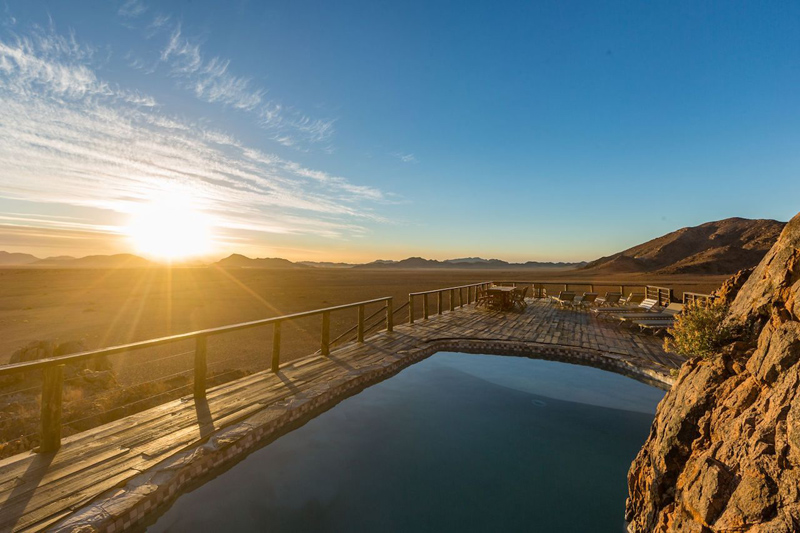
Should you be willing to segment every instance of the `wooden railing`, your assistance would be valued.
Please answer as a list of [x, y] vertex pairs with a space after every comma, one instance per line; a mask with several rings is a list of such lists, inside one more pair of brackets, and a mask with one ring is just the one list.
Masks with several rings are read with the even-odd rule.
[[[40, 370], [43, 372], [40, 420], [40, 452], [54, 451], [61, 446], [61, 414], [65, 365], [128, 352], [190, 340], [195, 340], [193, 392], [195, 398], [204, 398], [206, 393], [207, 363], [207, 338], [217, 335], [269, 325], [273, 326], [272, 349], [270, 367], [273, 372], [278, 372], [280, 364], [282, 323], [315, 316], [321, 316], [319, 353], [329, 357], [332, 345], [340, 341], [345, 341], [355, 332], [355, 342], [363, 343], [367, 333], [382, 326], [389, 332], [394, 330], [395, 315], [408, 306], [408, 324], [415, 323], [415, 299], [422, 298], [422, 319], [428, 319], [431, 314], [429, 300], [432, 294], [436, 299], [436, 314], [445, 313], [445, 303], [449, 311], [476, 302], [480, 292], [492, 285], [532, 286], [535, 296], [543, 297], [545, 288], [554, 286], [568, 290], [586, 286], [591, 293], [598, 287], [619, 287], [619, 291], [624, 294], [632, 289], [641, 289], [644, 295], [658, 299], [663, 305], [672, 299], [672, 289], [662, 287], [635, 285], [616, 285], [601, 283], [572, 281], [564, 283], [529, 281], [487, 281], [470, 284], [411, 293], [407, 302], [395, 310], [392, 297], [383, 297], [370, 300], [203, 330], [72, 354], [26, 362], [0, 365], [0, 377]], [[358, 320], [353, 327], [331, 341], [331, 313], [356, 308]], [[708, 298], [708, 294], [684, 293], [684, 301]], [[365, 311], [367, 306], [381, 303], [385, 305], [367, 317]], [[368, 326], [368, 322], [382, 314], [385, 318]]]
[[[442, 314], [444, 311], [444, 294], [448, 295], [449, 310], [452, 311], [457, 307], [461, 307], [476, 301], [479, 289], [484, 289], [492, 284], [492, 282], [482, 282], [478, 283], [419, 292], [409, 293], [409, 324], [413, 324], [415, 320], [415, 298], [422, 298], [423, 310], [422, 308], [423, 319], [428, 319], [430, 315], [429, 308], [429, 296], [435, 294], [437, 303], [436, 314]], [[464, 292], [466, 289], [466, 299]]]
[[547, 296], [547, 288], [555, 288], [559, 291], [562, 290], [567, 291], [585, 289], [584, 292], [597, 292], [597, 288], [601, 287], [605, 288], [609, 293], [611, 288], [618, 290], [624, 297], [630, 293], [639, 294], [644, 297], [647, 291], [647, 285], [606, 283], [591, 281], [592, 282], [575, 281], [559, 283], [551, 281], [542, 282], [538, 281], [510, 281], [504, 280], [492, 282], [496, 285], [527, 286], [531, 286], [531, 296], [535, 298], [541, 298]]
[[207, 359], [207, 338], [213, 336], [262, 326], [273, 325], [271, 369], [274, 373], [279, 371], [281, 348], [281, 325], [286, 322], [321, 315], [320, 352], [327, 357], [330, 353], [330, 314], [334, 312], [357, 308], [356, 342], [363, 342], [365, 333], [365, 309], [367, 305], [384, 302], [382, 310], [385, 314], [385, 327], [388, 332], [392, 332], [394, 327], [393, 297], [383, 297], [370, 300], [237, 324], [208, 329], [84, 352], [26, 362], [16, 363], [0, 366], [0, 377], [39, 370], [43, 372], [41, 404], [40, 452], [50, 452], [59, 449], [61, 441], [61, 422], [63, 378], [65, 365], [118, 354], [195, 339], [194, 364], [194, 398], [204, 398], [206, 393]]
[[714, 295], [700, 293], [690, 292], [683, 292], [683, 305], [695, 304], [706, 305], [714, 299]]
[[645, 292], [645, 299], [654, 299], [658, 301], [658, 305], [665, 306], [672, 302], [673, 294], [673, 290], [670, 288], [647, 285]]

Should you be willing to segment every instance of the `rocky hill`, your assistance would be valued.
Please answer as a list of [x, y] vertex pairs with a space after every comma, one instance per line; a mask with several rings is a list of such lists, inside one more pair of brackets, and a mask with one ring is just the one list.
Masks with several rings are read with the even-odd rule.
[[800, 214], [788, 223], [775, 244], [746, 280], [744, 275], [726, 284], [722, 293], [732, 302], [726, 322], [737, 331], [737, 339], [714, 357], [690, 360], [682, 366], [675, 384], [660, 404], [649, 437], [631, 467], [628, 478], [629, 494], [626, 512], [630, 533], [661, 532], [732, 532], [787, 533], [800, 531]]
[[587, 264], [582, 268], [590, 273], [627, 273], [644, 272], [662, 274], [732, 274], [742, 269], [753, 267], [760, 261], [775, 242], [786, 223], [765, 219], [754, 220], [739, 218], [730, 218], [724, 220], [706, 223], [699, 226], [684, 228], [610, 256], [601, 258]]

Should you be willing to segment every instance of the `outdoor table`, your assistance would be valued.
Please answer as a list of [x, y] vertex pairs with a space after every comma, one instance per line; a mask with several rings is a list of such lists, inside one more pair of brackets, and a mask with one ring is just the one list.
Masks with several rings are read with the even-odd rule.
[[494, 302], [496, 296], [501, 301], [501, 305], [500, 309], [503, 310], [510, 309], [513, 304], [512, 296], [515, 289], [514, 287], [504, 286], [496, 286], [487, 288], [487, 292]]

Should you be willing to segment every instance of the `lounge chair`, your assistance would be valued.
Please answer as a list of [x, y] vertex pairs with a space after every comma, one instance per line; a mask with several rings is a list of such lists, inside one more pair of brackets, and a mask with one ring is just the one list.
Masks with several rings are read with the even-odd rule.
[[676, 319], [660, 319], [658, 320], [641, 320], [633, 322], [634, 324], [639, 326], [642, 331], [649, 331], [655, 335], [665, 332], [674, 325]]
[[645, 311], [653, 310], [657, 311], [661, 309], [658, 305], [658, 299], [645, 299], [638, 306], [616, 307], [598, 307], [591, 310], [599, 316], [610, 316], [631, 313], [641, 313]]
[[576, 296], [575, 292], [571, 291], [561, 291], [558, 296], [554, 296], [550, 297], [553, 302], [558, 304], [561, 306], [573, 305]]
[[577, 303], [577, 305], [583, 308], [587, 308], [594, 305], [599, 293], [587, 292], [583, 294], [583, 295]]
[[645, 294], [632, 292], [626, 297], [621, 297], [617, 305], [622, 306], [630, 306], [637, 305], [641, 303], [647, 299]]
[[684, 307], [682, 303], [670, 303], [667, 307], [662, 310], [657, 312], [631, 313], [620, 315], [620, 319], [624, 321], [636, 321], [643, 320], [647, 321], [654, 320], [673, 320], [675, 316], [682, 312]]
[[600, 306], [608, 307], [618, 305], [622, 297], [622, 294], [618, 292], [606, 292], [605, 296], [596, 298], [595, 305]]

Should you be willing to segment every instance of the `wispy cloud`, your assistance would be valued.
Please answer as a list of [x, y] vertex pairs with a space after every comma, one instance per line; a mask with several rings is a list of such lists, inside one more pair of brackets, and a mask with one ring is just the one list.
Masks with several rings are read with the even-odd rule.
[[[227, 133], [166, 113], [151, 96], [104, 81], [93, 62], [94, 50], [78, 42], [75, 36], [39, 30], [0, 43], [0, 196], [12, 199], [90, 207], [126, 214], [167, 186], [177, 186], [193, 195], [199, 208], [212, 216], [222, 236], [235, 241], [243, 232], [304, 234], [341, 238], [364, 234], [369, 223], [382, 220], [369, 205], [384, 199], [383, 193], [375, 188], [351, 183], [348, 179], [317, 170], [246, 145]], [[226, 61], [204, 60], [196, 47], [177, 37], [164, 52], [176, 72], [183, 70], [203, 85], [196, 90], [210, 101], [246, 110], [265, 109], [260, 91], [250, 87], [249, 81], [229, 74]], [[60, 224], [39, 214], [26, 217], [5, 217], [0, 224], [46, 229]], [[61, 222], [63, 230], [112, 234], [119, 229], [97, 221]], [[325, 135], [325, 126], [308, 119], [300, 122], [313, 135]]]
[[[236, 74], [232, 71], [231, 60], [219, 57], [206, 57], [198, 40], [187, 37], [179, 23], [171, 28], [165, 47], [161, 50], [159, 60], [168, 67], [170, 75], [181, 81], [181, 86], [192, 91], [197, 98], [206, 102], [218, 104], [252, 114], [259, 126], [271, 132], [273, 140], [283, 145], [301, 148], [306, 145], [329, 142], [334, 132], [335, 120], [314, 118], [286, 107], [280, 103], [267, 98], [267, 90], [256, 85], [251, 78]], [[154, 29], [168, 29], [170, 18], [159, 14], [148, 26], [152, 36]], [[131, 65], [147, 70], [145, 61], [138, 59]]]
[[5, 91], [21, 97], [31, 96], [41, 91], [60, 98], [79, 99], [99, 98], [120, 100], [132, 104], [151, 107], [155, 105], [155, 99], [135, 91], [125, 90], [116, 85], [100, 80], [89, 65], [96, 51], [91, 47], [78, 43], [73, 33], [66, 36], [54, 34], [38, 27], [29, 36], [16, 38], [8, 42], [0, 41], [0, 73], [3, 77], [2, 86]]
[[410, 153], [407, 154], [396, 152], [391, 155], [397, 158], [401, 161], [405, 163], [417, 163], [418, 161], [414, 154]]
[[130, 18], [134, 18], [138, 17], [142, 15], [147, 11], [147, 7], [144, 3], [139, 0], [126, 0], [119, 8], [118, 12], [121, 16]]

